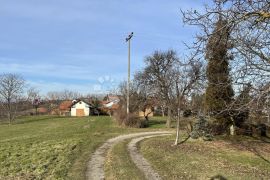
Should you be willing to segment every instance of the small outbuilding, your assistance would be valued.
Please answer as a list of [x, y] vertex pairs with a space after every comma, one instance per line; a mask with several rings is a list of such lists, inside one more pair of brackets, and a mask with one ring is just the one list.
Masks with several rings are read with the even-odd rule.
[[[64, 116], [70, 116], [70, 109], [73, 104], [73, 101], [69, 100], [66, 100], [62, 102], [61, 103], [59, 106], [59, 115]], [[53, 113], [56, 114], [58, 114], [58, 110], [56, 108]]]
[[90, 106], [91, 108], [90, 104], [87, 103], [81, 100], [80, 100], [73, 102], [73, 103], [71, 107], [71, 116], [81, 116], [79, 117], [85, 116], [89, 116], [90, 114]]

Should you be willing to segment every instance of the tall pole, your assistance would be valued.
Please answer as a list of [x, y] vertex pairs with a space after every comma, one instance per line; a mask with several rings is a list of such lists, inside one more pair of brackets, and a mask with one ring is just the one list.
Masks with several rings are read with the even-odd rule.
[[127, 116], [129, 113], [129, 98], [130, 84], [130, 44], [131, 44], [129, 39], [128, 44], [128, 75], [127, 90]]
[[127, 39], [126, 37], [126, 42], [128, 42], [128, 74], [127, 89], [127, 121], [129, 118], [129, 102], [130, 86], [130, 53], [131, 39], [133, 35], [133, 31], [128, 37]]

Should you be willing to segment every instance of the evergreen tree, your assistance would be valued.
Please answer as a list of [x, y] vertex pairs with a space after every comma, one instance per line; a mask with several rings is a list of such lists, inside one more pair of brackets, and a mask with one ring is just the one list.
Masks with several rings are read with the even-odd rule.
[[226, 20], [225, 20], [220, 16], [216, 24], [215, 23], [215, 28], [213, 32], [208, 41], [206, 48], [206, 58], [208, 62], [206, 76], [207, 74], [208, 84], [205, 96], [205, 105], [206, 110], [212, 117], [216, 118], [219, 125], [224, 125], [230, 122], [229, 113], [227, 109], [228, 105], [231, 103], [234, 93], [229, 73], [229, 62], [230, 58], [228, 54], [228, 50], [230, 49], [229, 37], [230, 35], [230, 28]]
[[195, 123], [192, 131], [190, 134], [190, 136], [192, 139], [196, 139], [201, 138], [206, 141], [209, 141], [213, 139], [212, 135], [210, 134], [209, 127], [207, 120], [204, 118], [206, 117], [200, 116]]
[[250, 94], [251, 88], [252, 87], [250, 83], [246, 85], [245, 85], [239, 95], [236, 99], [234, 107], [234, 117], [233, 117], [235, 125], [238, 127], [242, 127], [243, 123], [249, 118], [249, 109], [251, 98]]

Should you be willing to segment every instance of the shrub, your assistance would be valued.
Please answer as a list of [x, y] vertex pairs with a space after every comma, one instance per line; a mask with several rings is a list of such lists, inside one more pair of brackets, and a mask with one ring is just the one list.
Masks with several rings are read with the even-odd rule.
[[138, 113], [130, 113], [128, 119], [127, 116], [126, 109], [120, 107], [120, 108], [116, 110], [113, 116], [114, 116], [114, 118], [118, 124], [119, 125], [127, 127], [142, 128], [146, 127], [147, 126], [147, 122], [143, 119], [140, 118], [137, 114]]
[[264, 137], [267, 137], [267, 126], [264, 124], [259, 124], [257, 128], [258, 128], [260, 135], [260, 136]]
[[241, 127], [241, 128], [236, 127], [235, 131], [236, 133], [236, 135], [240, 135], [251, 136], [253, 135], [254, 129], [252, 126], [252, 125], [247, 124], [243, 124]]
[[233, 118], [236, 126], [240, 128], [241, 128], [248, 119], [249, 115], [249, 111], [236, 111], [232, 113], [236, 114], [232, 116], [234, 117]]
[[211, 133], [214, 135], [220, 135], [224, 134], [224, 130], [225, 132], [224, 127], [222, 124], [214, 123], [210, 125]]
[[209, 126], [206, 119], [204, 117], [200, 116], [196, 123], [194, 125], [192, 132], [190, 133], [190, 137], [193, 139], [197, 139], [202, 137], [203, 139], [204, 140], [208, 140], [206, 141], [212, 140], [213, 137], [212, 136], [209, 131]]
[[188, 117], [192, 115], [192, 111], [189, 109], [188, 109], [184, 111], [183, 114], [184, 117]]

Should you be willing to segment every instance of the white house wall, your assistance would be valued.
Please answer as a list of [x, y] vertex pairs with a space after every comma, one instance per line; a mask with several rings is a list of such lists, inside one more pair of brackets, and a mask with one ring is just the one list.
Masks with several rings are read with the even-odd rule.
[[76, 109], [84, 109], [85, 116], [89, 116], [89, 112], [90, 114], [89, 109], [90, 111], [89, 105], [85, 103], [82, 101], [81, 101], [77, 103], [71, 107], [71, 116], [77, 116], [76, 113]]

